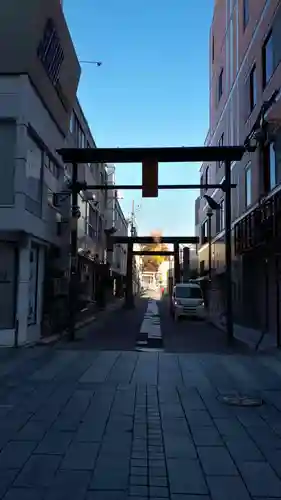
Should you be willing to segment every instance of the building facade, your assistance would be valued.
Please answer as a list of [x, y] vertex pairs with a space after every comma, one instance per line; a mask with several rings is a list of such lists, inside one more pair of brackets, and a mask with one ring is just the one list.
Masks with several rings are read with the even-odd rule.
[[[1, 7], [0, 32], [1, 64], [0, 75], [0, 143], [1, 147], [0, 174], [0, 345], [13, 345], [15, 339], [21, 344], [37, 341], [42, 335], [61, 330], [66, 321], [70, 264], [70, 233], [71, 227], [69, 182], [71, 178], [71, 167], [63, 165], [57, 150], [63, 147], [95, 148], [95, 142], [76, 96], [81, 70], [59, 0], [24, 2], [16, 0]], [[90, 300], [95, 300], [95, 277], [99, 276], [100, 285], [109, 275], [106, 263], [106, 237], [108, 198], [108, 190], [88, 190], [79, 194], [79, 205], [81, 216], [78, 222], [78, 250], [79, 274], [83, 295]], [[103, 164], [79, 165], [79, 180], [95, 185], [107, 183], [107, 167]]]
[[[0, 268], [0, 345], [11, 345], [17, 335], [19, 343], [32, 342], [40, 337], [43, 312], [44, 284], [46, 261], [51, 254], [54, 263], [61, 267], [61, 255], [59, 249], [65, 246], [67, 229], [63, 204], [59, 209], [54, 206], [52, 193], [64, 190], [64, 169], [56, 150], [65, 144], [80, 75], [80, 67], [60, 4], [57, 0], [27, 2], [24, 6], [20, 0], [6, 3], [1, 7], [0, 32], [1, 64], [0, 83], [0, 136], [1, 148], [0, 171]], [[68, 266], [65, 262], [65, 271], [60, 272], [60, 278], [67, 278]]]
[[[243, 145], [255, 125], [262, 106], [281, 85], [281, 0], [217, 0], [215, 4], [213, 20], [210, 33], [210, 120], [206, 146]], [[275, 293], [280, 284], [276, 274], [276, 252], [272, 252], [267, 244], [242, 246], [241, 241], [247, 239], [247, 234], [241, 230], [245, 219], [251, 214], [261, 212], [261, 204], [273, 199], [279, 193], [281, 178], [281, 164], [280, 160], [281, 146], [281, 105], [278, 99], [266, 115], [270, 130], [262, 149], [258, 148], [255, 153], [246, 153], [241, 162], [232, 162], [231, 173], [232, 182], [237, 184], [237, 188], [232, 190], [232, 221], [233, 301], [235, 321], [250, 327], [275, 333], [280, 329], [280, 319], [276, 317], [279, 310], [279, 299]], [[224, 196], [221, 190], [202, 190], [195, 206], [196, 218], [195, 223], [197, 236], [207, 237], [207, 204], [203, 196], [207, 194], [215, 199], [221, 209], [214, 212], [211, 221], [211, 236], [212, 240], [211, 263], [213, 282], [213, 298], [211, 302], [213, 314], [220, 317], [224, 310], [224, 285], [225, 257], [224, 232]], [[202, 164], [200, 171], [201, 183], [221, 183], [224, 179], [224, 165], [217, 163]], [[208, 244], [199, 246], [199, 267], [202, 274], [208, 270]]]

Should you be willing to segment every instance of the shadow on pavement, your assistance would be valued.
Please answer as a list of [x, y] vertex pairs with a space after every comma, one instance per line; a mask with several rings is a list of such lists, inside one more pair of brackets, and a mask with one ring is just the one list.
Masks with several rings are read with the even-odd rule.
[[66, 338], [59, 343], [57, 348], [66, 349], [73, 349], [86, 350], [90, 349], [97, 350], [134, 350], [137, 336], [139, 332], [147, 305], [147, 297], [137, 297], [135, 300], [135, 309], [127, 309], [123, 307], [123, 304], [115, 311], [104, 312], [103, 314], [90, 324], [82, 328], [76, 332], [76, 341], [72, 343]]

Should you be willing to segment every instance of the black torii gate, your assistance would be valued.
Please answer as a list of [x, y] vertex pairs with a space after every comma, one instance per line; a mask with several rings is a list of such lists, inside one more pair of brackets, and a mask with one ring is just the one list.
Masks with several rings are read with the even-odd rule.
[[[81, 190], [92, 189], [101, 190], [124, 189], [144, 189], [144, 185], [90, 185], [78, 182], [78, 164], [85, 163], [141, 163], [143, 167], [143, 183], [148, 181], [149, 168], [157, 163], [157, 175], [152, 167], [153, 184], [157, 184], [157, 189], [152, 188], [153, 194], [146, 194], [145, 196], [157, 197], [158, 189], [203, 189], [213, 188], [221, 189], [225, 194], [225, 250], [227, 295], [226, 300], [227, 333], [228, 341], [231, 342], [233, 338], [232, 280], [231, 231], [231, 188], [237, 187], [231, 181], [231, 162], [241, 160], [246, 150], [245, 146], [218, 146], [216, 147], [192, 147], [136, 148], [87, 148], [83, 149], [73, 148], [63, 148], [58, 150], [64, 163], [72, 163], [72, 180], [71, 184], [72, 208], [71, 251], [71, 274], [69, 295], [70, 299], [70, 336], [73, 340], [75, 336], [75, 319], [74, 315], [76, 299], [75, 285], [77, 277], [77, 218], [79, 217], [78, 194]], [[158, 162], [219, 162], [224, 163], [224, 170], [225, 178], [223, 182], [218, 184], [208, 184], [158, 185]], [[133, 254], [132, 250], [133, 240], [128, 237], [128, 246], [132, 248], [128, 254]], [[151, 184], [146, 191], [151, 193]], [[132, 273], [132, 269], [126, 272]]]
[[133, 264], [133, 255], [151, 255], [174, 256], [174, 279], [175, 283], [180, 282], [180, 270], [179, 247], [180, 243], [191, 244], [199, 244], [199, 237], [161, 237], [157, 238], [157, 242], [165, 244], [173, 244], [174, 248], [173, 251], [165, 250], [166, 251], [140, 250], [138, 251], [133, 249], [134, 244], [142, 245], [155, 243], [156, 238], [152, 236], [147, 237], [135, 236], [126, 237], [124, 236], [108, 236], [108, 250], [112, 252], [114, 244], [127, 244], [127, 263], [126, 286], [126, 306], [129, 308], [134, 307], [133, 286], [133, 276], [132, 272]]

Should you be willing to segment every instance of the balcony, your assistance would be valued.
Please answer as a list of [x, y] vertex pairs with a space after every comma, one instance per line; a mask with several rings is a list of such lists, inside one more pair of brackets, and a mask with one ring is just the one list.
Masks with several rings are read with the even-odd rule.
[[269, 198], [262, 201], [258, 207], [244, 217], [235, 225], [234, 229], [235, 255], [241, 255], [262, 246], [266, 247], [274, 246], [281, 236], [281, 191], [278, 191]]

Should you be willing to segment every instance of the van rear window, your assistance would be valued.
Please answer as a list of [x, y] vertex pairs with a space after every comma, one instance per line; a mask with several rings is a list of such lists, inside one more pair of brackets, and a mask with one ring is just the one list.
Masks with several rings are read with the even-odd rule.
[[198, 287], [186, 287], [180, 286], [182, 287], [176, 287], [175, 292], [176, 297], [179, 298], [198, 298], [198, 299], [202, 298], [202, 293], [200, 288]]

